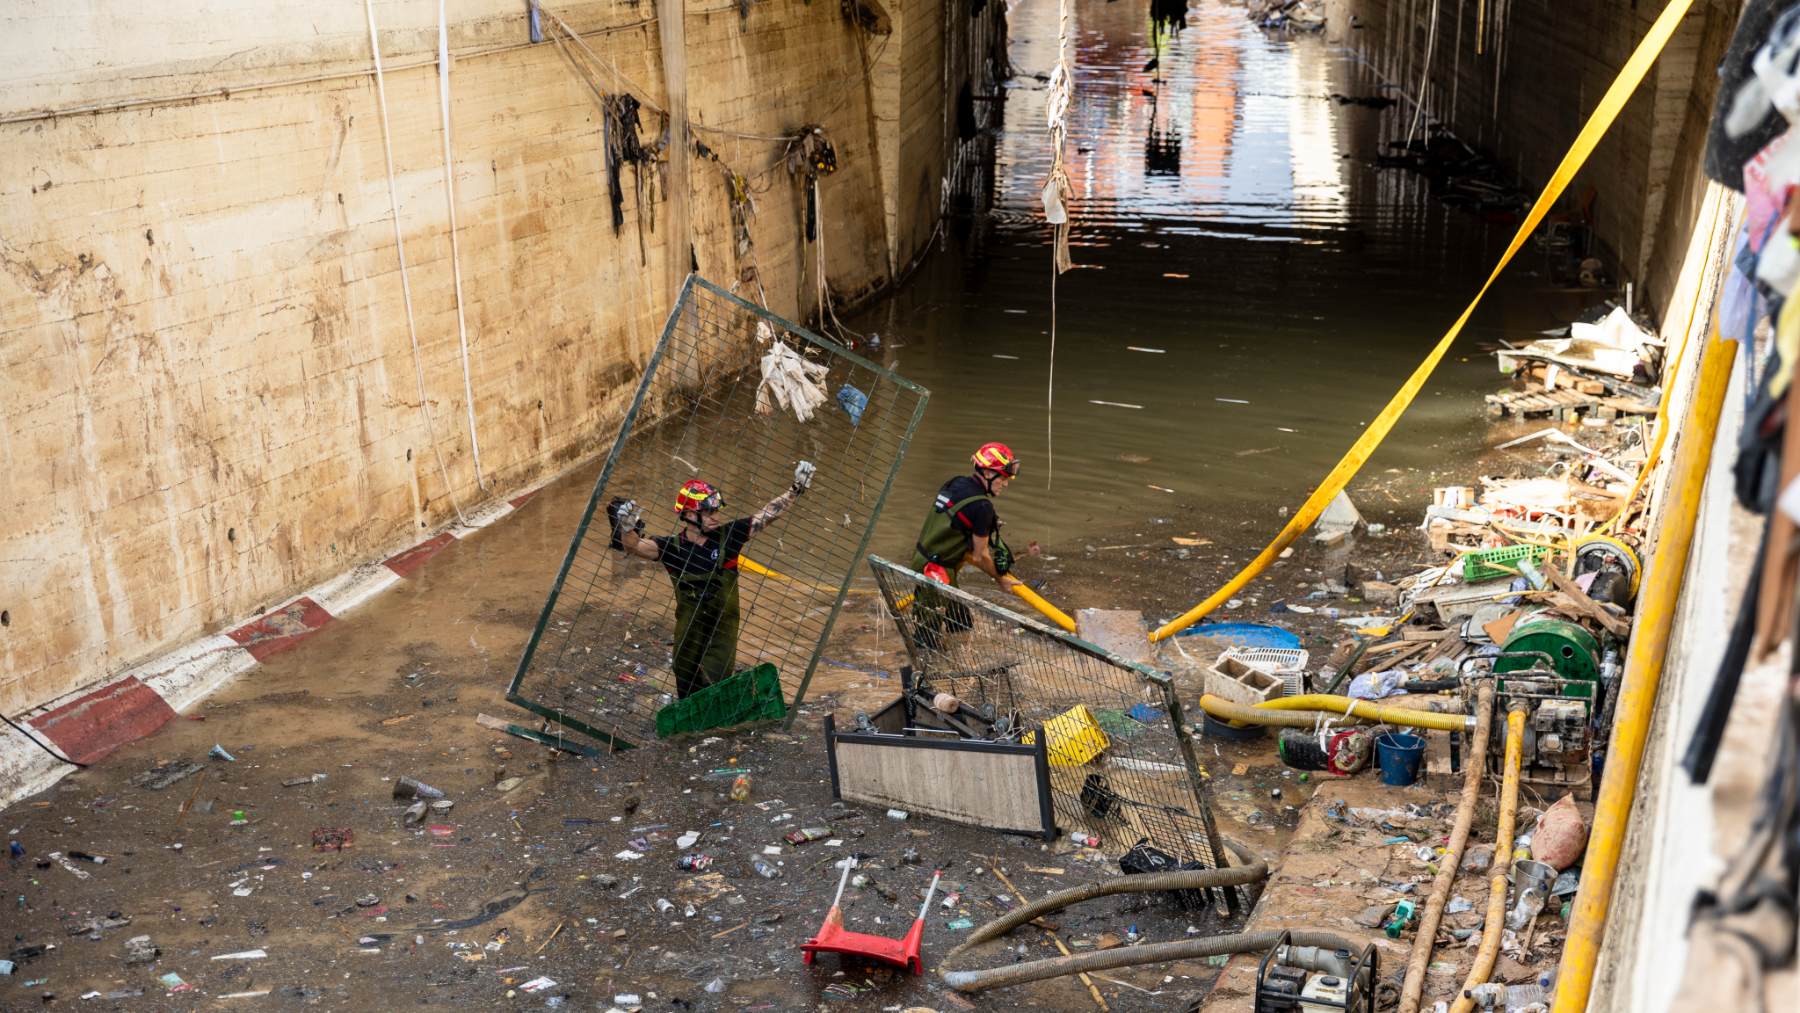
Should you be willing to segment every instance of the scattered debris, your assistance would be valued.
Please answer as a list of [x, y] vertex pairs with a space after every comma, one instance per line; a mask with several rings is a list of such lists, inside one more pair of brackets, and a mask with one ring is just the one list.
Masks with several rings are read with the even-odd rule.
[[149, 935], [139, 935], [129, 939], [124, 943], [125, 955], [125, 964], [130, 965], [153, 963], [160, 955], [162, 950], [153, 944]]
[[311, 845], [314, 851], [340, 851], [352, 846], [354, 842], [354, 831], [350, 828], [319, 827], [311, 831]]

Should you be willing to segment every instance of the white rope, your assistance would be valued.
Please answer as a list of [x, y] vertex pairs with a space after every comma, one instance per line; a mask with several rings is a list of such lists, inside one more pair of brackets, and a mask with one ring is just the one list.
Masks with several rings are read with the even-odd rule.
[[374, 77], [381, 119], [387, 180], [405, 312], [416, 376], [421, 410], [426, 424], [426, 434], [435, 456], [445, 488], [445, 492], [460, 522], [467, 523], [457, 500], [437, 441], [425, 385], [400, 219], [384, 79], [372, 0], [364, 0], [374, 64]]
[[1069, 223], [1068, 205], [1073, 195], [1063, 162], [1067, 114], [1073, 98], [1073, 74], [1070, 33], [1072, 20], [1069, 0], [1059, 0], [1059, 45], [1057, 63], [1050, 76], [1046, 99], [1046, 121], [1050, 136], [1052, 163], [1042, 193], [1046, 221], [1052, 225], [1053, 254], [1051, 284], [1050, 354], [1046, 398], [1046, 489], [1052, 485], [1054, 465], [1053, 420], [1054, 374], [1057, 322], [1056, 284], [1058, 275], [1072, 267], [1068, 245]]
[[445, 0], [439, 0], [438, 39], [438, 71], [445, 186], [460, 357], [465, 389], [465, 399], [474, 474], [478, 489], [487, 489], [481, 465], [477, 432], [475, 403], [473, 394], [460, 262], [451, 135], [449, 78], [450, 68], [445, 7]]

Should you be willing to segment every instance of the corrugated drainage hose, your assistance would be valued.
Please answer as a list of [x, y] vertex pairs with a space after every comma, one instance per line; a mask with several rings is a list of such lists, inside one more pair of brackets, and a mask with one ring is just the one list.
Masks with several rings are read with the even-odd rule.
[[1504, 929], [1505, 910], [1508, 890], [1508, 872], [1513, 842], [1521, 764], [1525, 713], [1523, 702], [1513, 702], [1507, 716], [1504, 769], [1495, 846], [1495, 870], [1490, 880], [1490, 896], [1480, 944], [1473, 967], [1451, 1008], [1451, 1013], [1470, 1013], [1474, 1006], [1473, 989], [1489, 980], [1498, 954]]
[[[1180, 941], [1063, 957], [984, 970], [941, 971], [944, 980], [956, 990], [971, 992], [1122, 966], [1167, 961], [1269, 948], [1277, 942], [1278, 931]], [[1239, 858], [1241, 865], [1220, 869], [1191, 870], [1126, 876], [1054, 893], [1014, 910], [974, 930], [964, 942], [945, 955], [948, 961], [973, 946], [990, 940], [1032, 920], [1086, 900], [1113, 894], [1189, 890], [1247, 885], [1267, 878], [1268, 863], [1244, 845], [1228, 840], [1223, 843]], [[1329, 950], [1350, 949], [1350, 944], [1335, 936], [1316, 932], [1294, 932], [1292, 946], [1315, 946]]]
[[[1416, 1013], [1420, 1007], [1425, 977], [1446, 903], [1455, 881], [1470, 830], [1476, 801], [1480, 794], [1492, 721], [1494, 690], [1491, 681], [1480, 685], [1476, 707], [1477, 721], [1470, 750], [1465, 761], [1465, 780], [1447, 848], [1419, 923], [1401, 994], [1399, 1013]], [[1501, 854], [1497, 846], [1496, 861]]]
[[[1281, 939], [1281, 931], [1261, 932], [1200, 938], [1086, 953], [1073, 956], [1026, 962], [985, 970], [943, 971], [943, 978], [954, 990], [972, 992], [1081, 973], [1152, 963], [1162, 963], [1220, 955], [1269, 950]], [[1351, 942], [1333, 934], [1307, 930], [1290, 931], [1289, 945], [1316, 947], [1327, 950], [1354, 950]]]
[[1240, 865], [1219, 869], [1188, 870], [1123, 876], [1049, 894], [1038, 900], [1015, 909], [975, 929], [966, 940], [946, 954], [945, 960], [953, 958], [971, 947], [995, 938], [1025, 923], [1083, 901], [1114, 894], [1189, 890], [1241, 886], [1262, 881], [1268, 874], [1267, 862], [1248, 848], [1234, 841], [1226, 840], [1224, 845], [1239, 858]]

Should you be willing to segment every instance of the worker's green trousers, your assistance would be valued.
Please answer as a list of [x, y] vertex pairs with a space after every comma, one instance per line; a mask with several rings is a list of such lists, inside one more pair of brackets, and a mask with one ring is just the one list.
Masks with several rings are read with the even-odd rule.
[[676, 624], [673, 666], [678, 698], [683, 698], [732, 674], [736, 667], [736, 652], [740, 623], [737, 573], [725, 571], [704, 579], [675, 581]]

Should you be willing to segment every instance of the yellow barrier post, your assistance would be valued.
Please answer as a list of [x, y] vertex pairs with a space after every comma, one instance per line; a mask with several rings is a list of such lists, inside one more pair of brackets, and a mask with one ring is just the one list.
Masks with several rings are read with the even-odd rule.
[[1693, 539], [1694, 528], [1737, 346], [1735, 341], [1715, 340], [1704, 349], [1697, 385], [1672, 466], [1668, 495], [1639, 605], [1624, 670], [1615, 721], [1558, 978], [1553, 1013], [1582, 1013], [1587, 1007], [1662, 674], [1664, 662]]
[[1488, 291], [1553, 206], [1614, 121], [1688, 11], [1694, 0], [1670, 0], [1599, 102], [1481, 288], [1436, 345], [1317, 488], [1296, 511], [1271, 543], [1215, 594], [1150, 634], [1153, 642], [1174, 635], [1218, 608], [1268, 567], [1294, 541], [1314, 523], [1328, 504], [1343, 490], [1393, 428], [1460, 333]]

